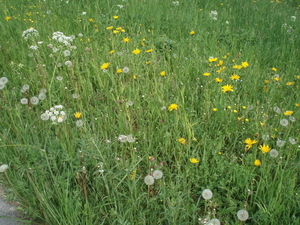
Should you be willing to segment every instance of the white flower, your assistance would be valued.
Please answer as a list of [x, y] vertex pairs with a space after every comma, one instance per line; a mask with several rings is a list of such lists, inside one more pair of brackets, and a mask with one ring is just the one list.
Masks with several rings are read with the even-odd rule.
[[283, 147], [285, 143], [286, 142], [282, 140], [278, 140], [277, 139], [276, 144], [278, 147]]
[[289, 142], [294, 145], [295, 143], [296, 145], [296, 140], [292, 137], [289, 137]]
[[262, 139], [266, 141], [270, 139], [270, 138], [269, 134], [263, 134], [262, 137]]
[[212, 198], [213, 194], [210, 189], [205, 189], [204, 191], [203, 189], [202, 196], [205, 200], [208, 200]]
[[53, 115], [53, 116], [50, 117], [50, 120], [54, 122], [57, 118], [57, 117]]
[[287, 126], [289, 123], [287, 119], [282, 119], [281, 118], [280, 123], [282, 126]]
[[117, 7], [121, 8], [125, 7], [122, 5], [117, 5]]
[[179, 1], [173, 1], [172, 4], [176, 6], [179, 6]]
[[127, 139], [126, 137], [127, 142], [131, 143], [135, 142], [135, 139], [132, 134], [127, 135]]
[[37, 30], [33, 28], [30, 28], [24, 31], [23, 32], [22, 37], [26, 40], [31, 37], [39, 36], [39, 34]]
[[220, 225], [221, 224], [219, 219], [213, 218], [215, 219], [210, 219], [212, 220], [208, 221], [207, 225]]
[[74, 93], [72, 95], [73, 98], [77, 99], [79, 97], [78, 94]]
[[47, 92], [48, 91], [44, 88], [43, 88], [38, 92], [46, 94]]
[[0, 90], [4, 89], [5, 85], [6, 84], [0, 83]]
[[127, 142], [127, 136], [125, 135], [119, 135], [118, 140], [123, 143]]
[[59, 51], [59, 48], [55, 47], [53, 47], [52, 50], [54, 53]]
[[56, 109], [61, 109], [65, 108], [61, 105], [57, 105], [53, 107]]
[[6, 77], [1, 77], [0, 79], [0, 83], [5, 84], [8, 82], [8, 78]]
[[64, 52], [63, 50], [63, 53], [65, 57], [70, 56], [71, 52], [69, 50], [65, 50]]
[[131, 106], [135, 103], [132, 101], [128, 101], [127, 104], [129, 106]]
[[58, 118], [57, 116], [57, 121], [58, 123], [62, 123], [64, 120], [65, 119], [61, 116], [59, 116]]
[[291, 21], [295, 21], [296, 20], [296, 16], [291, 16]]
[[27, 89], [28, 91], [30, 87], [29, 84], [24, 84], [22, 88], [23, 89], [26, 91]]
[[154, 183], [154, 177], [150, 175], [147, 175], [144, 179], [145, 184], [148, 185], [153, 185]]
[[30, 49], [37, 50], [38, 48], [38, 46], [34, 45], [33, 45], [29, 47]]
[[249, 214], [248, 211], [247, 211], [243, 209], [241, 211], [240, 209], [237, 213], [237, 216], [240, 221], [245, 221], [249, 218]]
[[37, 105], [39, 102], [39, 98], [35, 96], [34, 96], [30, 98], [30, 103], [33, 105]]
[[271, 149], [269, 153], [271, 157], [276, 158], [278, 155], [279, 154], [277, 150], [275, 149]]
[[127, 67], [124, 67], [122, 70], [123, 73], [127, 73], [131, 70]]
[[155, 179], [161, 179], [163, 176], [163, 172], [160, 170], [155, 170], [153, 173], [154, 180]]
[[69, 67], [73, 66], [72, 65], [72, 62], [70, 61], [66, 61], [65, 64], [66, 65]]
[[81, 15], [86, 15], [88, 13], [86, 12], [82, 12]]
[[45, 93], [39, 93], [38, 97], [40, 100], [44, 100], [46, 97]]
[[272, 109], [277, 113], [281, 113], [281, 109], [278, 107], [276, 106]]
[[296, 121], [295, 117], [291, 116], [289, 116], [289, 120], [292, 122], [295, 122]]
[[63, 77], [62, 76], [58, 76], [55, 78], [59, 81], [62, 81], [63, 79]]
[[26, 105], [24, 104], [28, 104], [28, 99], [26, 98], [22, 98], [20, 102], [22, 103], [20, 104]]
[[4, 172], [8, 169], [8, 165], [6, 164], [4, 164], [0, 166], [0, 172]]
[[46, 113], [41, 114], [40, 118], [44, 121], [49, 120], [50, 117], [48, 113], [44, 112]]
[[84, 123], [83, 122], [82, 120], [77, 120], [76, 122], [76, 126], [81, 127], [82, 127]]
[[82, 38], [80, 37], [83, 37], [83, 35], [84, 34], [80, 33], [79, 32], [78, 37]]

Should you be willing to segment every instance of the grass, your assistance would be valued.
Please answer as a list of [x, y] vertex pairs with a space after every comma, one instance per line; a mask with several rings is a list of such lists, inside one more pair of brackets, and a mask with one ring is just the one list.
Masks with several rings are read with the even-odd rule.
[[[220, 224], [214, 218], [225, 224], [300, 224], [299, 199], [299, 114], [300, 100], [299, 43], [299, 1], [241, 1], [237, 0], [169, 1], [149, 1], [131, 0], [96, 1], [91, 4], [87, 1], [12, 1], [1, 0], [2, 17], [0, 21], [1, 34], [0, 74], [1, 80], [0, 163], [9, 167], [1, 174], [1, 180], [8, 188], [7, 200], [17, 200], [28, 224], [180, 224]], [[244, 221], [239, 220], [236, 213], [242, 209], [246, 210], [250, 216]], [[202, 192], [206, 189], [211, 190], [213, 197], [203, 197]], [[162, 178], [152, 180], [160, 170], [163, 174]], [[27, 32], [39, 32], [36, 36]], [[30, 99], [36, 95], [40, 100]], [[60, 38], [53, 36], [57, 31]]]

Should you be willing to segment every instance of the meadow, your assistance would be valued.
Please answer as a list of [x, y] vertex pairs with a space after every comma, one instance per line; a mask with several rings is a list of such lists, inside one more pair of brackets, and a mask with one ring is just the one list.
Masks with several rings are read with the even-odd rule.
[[65, 225], [77, 224], [132, 225], [153, 224], [172, 225], [208, 224], [213, 225], [246, 224], [273, 225], [284, 224], [300, 224], [300, 125], [299, 121], [300, 97], [300, 25], [299, 20], [300, 0], [187, 0], [183, 1], [163, 0], [27, 0], [0, 0], [1, 11], [0, 24], [0, 180], [7, 188], [7, 200], [17, 202], [24, 224]]

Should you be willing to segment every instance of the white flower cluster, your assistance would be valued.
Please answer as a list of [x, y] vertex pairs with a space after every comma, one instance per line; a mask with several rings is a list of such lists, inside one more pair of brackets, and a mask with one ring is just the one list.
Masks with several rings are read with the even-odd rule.
[[68, 42], [72, 42], [75, 38], [75, 36], [73, 35], [69, 37], [64, 35], [62, 32], [56, 31], [58, 32], [54, 32], [52, 38], [52, 39], [57, 41], [57, 42], [65, 44], [66, 46], [70, 46], [72, 45]]
[[135, 142], [135, 139], [132, 134], [128, 134], [130, 135], [119, 135], [118, 140], [123, 143], [127, 142], [131, 143]]
[[[25, 97], [20, 100], [21, 104], [25, 105], [29, 103], [29, 101], [31, 105], [36, 105], [38, 104], [40, 100], [44, 100], [46, 98], [46, 94], [47, 90], [44, 88], [42, 88], [39, 92], [38, 97], [34, 96], [29, 99]], [[24, 93], [28, 91], [30, 87], [30, 85], [28, 84], [24, 84], [21, 89], [21, 92]]]
[[217, 20], [218, 12], [215, 10], [214, 10], [210, 12], [209, 15], [213, 20]]
[[36, 37], [40, 35], [39, 34], [37, 30], [33, 28], [30, 28], [28, 29], [24, 31], [23, 30], [22, 37], [26, 40], [32, 37]]
[[147, 175], [144, 179], [145, 184], [148, 185], [153, 185], [156, 178], [157, 179], [161, 179], [163, 176], [163, 172], [160, 170], [155, 170], [152, 175]]
[[64, 107], [61, 105], [57, 105], [53, 107], [52, 107], [48, 110], [47, 110], [41, 115], [41, 119], [45, 121], [50, 119], [52, 121], [52, 125], [53, 124], [61, 123], [66, 120], [66, 114], [64, 110], [63, 112]]
[[173, 1], [172, 4], [176, 6], [179, 6], [179, 1]]
[[3, 89], [8, 81], [8, 78], [6, 77], [1, 77], [0, 80], [0, 90]]

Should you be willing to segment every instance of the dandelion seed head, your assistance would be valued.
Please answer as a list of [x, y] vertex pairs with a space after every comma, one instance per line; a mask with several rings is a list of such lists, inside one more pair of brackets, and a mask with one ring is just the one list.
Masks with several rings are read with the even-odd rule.
[[83, 122], [82, 120], [77, 120], [76, 123], [77, 128], [78, 127], [82, 127], [84, 123]]
[[26, 98], [22, 98], [20, 102], [22, 102], [20, 103], [24, 105], [28, 104], [28, 99]]
[[243, 209], [241, 211], [240, 209], [237, 213], [237, 216], [240, 221], [245, 221], [249, 218], [249, 214], [248, 211], [247, 211]]
[[213, 194], [211, 190], [209, 189], [205, 189], [204, 191], [203, 189], [202, 196], [205, 200], [208, 200], [212, 198]]
[[283, 147], [285, 145], [285, 141], [281, 140], [277, 140], [276, 143], [277, 146], [279, 147]]
[[289, 123], [287, 119], [282, 119], [281, 118], [280, 123], [282, 126], [287, 126]]
[[4, 172], [10, 167], [6, 164], [2, 164], [0, 167], [0, 172]]
[[154, 183], [154, 177], [150, 175], [147, 175], [144, 179], [145, 184], [148, 185], [153, 185]]
[[35, 96], [34, 96], [30, 98], [30, 103], [33, 105], [37, 105], [39, 102], [39, 98]]
[[155, 179], [161, 179], [163, 176], [163, 172], [160, 170], [155, 170], [153, 173], [154, 180]]

